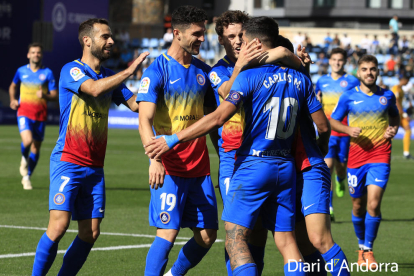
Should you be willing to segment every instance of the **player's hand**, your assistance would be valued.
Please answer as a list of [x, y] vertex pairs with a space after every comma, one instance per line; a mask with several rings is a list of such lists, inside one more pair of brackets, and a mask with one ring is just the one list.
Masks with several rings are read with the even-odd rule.
[[318, 93], [316, 93], [316, 97], [319, 102], [321, 103], [322, 95], [321, 91], [318, 91]]
[[261, 44], [258, 40], [257, 38], [256, 38], [247, 44], [244, 42], [242, 43], [241, 48], [238, 59], [235, 65], [236, 66], [240, 68], [240, 69], [249, 64], [249, 62], [258, 57], [263, 53], [263, 49], [261, 48]]
[[349, 130], [347, 134], [354, 138], [356, 138], [361, 134], [362, 130], [361, 128], [357, 127], [349, 127]]
[[134, 60], [130, 66], [126, 69], [130, 75], [134, 74], [138, 68], [139, 68], [142, 63], [150, 53], [148, 52], [144, 52], [139, 55], [138, 58]]
[[43, 87], [39, 86], [39, 90], [36, 91], [36, 96], [41, 99], [44, 97], [42, 88]]
[[149, 169], [149, 184], [152, 190], [153, 189], [157, 189], [162, 187], [164, 183], [165, 171], [165, 169], [161, 161], [162, 160], [158, 160], [152, 159], [151, 162]]
[[297, 48], [297, 56], [302, 60], [303, 64], [303, 66], [306, 66], [307, 64], [311, 64], [315, 63], [311, 60], [309, 53], [306, 51], [306, 47], [303, 47], [299, 44]]
[[11, 100], [10, 104], [10, 108], [14, 110], [17, 110], [19, 106], [19, 104], [18, 100], [14, 99], [15, 100]]
[[386, 130], [386, 132], [385, 132], [383, 137], [386, 139], [390, 139], [395, 138], [393, 137], [397, 134], [397, 130], [398, 128], [396, 127], [388, 126]]
[[149, 158], [154, 159], [160, 159], [163, 154], [170, 150], [169, 146], [168, 146], [165, 138], [161, 137], [157, 139], [156, 137], [152, 137], [150, 142], [146, 145], [144, 145], [145, 153]]

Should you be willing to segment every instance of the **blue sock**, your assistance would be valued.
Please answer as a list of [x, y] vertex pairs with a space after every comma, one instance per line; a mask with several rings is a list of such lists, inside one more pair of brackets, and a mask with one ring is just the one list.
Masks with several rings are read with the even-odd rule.
[[23, 157], [27, 160], [28, 158], [30, 147], [30, 145], [26, 147], [24, 145], [22, 141], [21, 143], [21, 153]]
[[306, 276], [308, 272], [304, 272], [303, 262], [291, 262], [293, 263], [288, 263], [284, 265], [284, 275], [287, 276], [291, 275], [294, 276]]
[[258, 276], [258, 272], [257, 269], [256, 264], [252, 263], [249, 263], [242, 265], [234, 269], [233, 274], [235, 276]]
[[77, 236], [67, 250], [63, 258], [63, 263], [61, 268], [57, 276], [75, 275], [77, 274], [85, 262], [93, 246], [93, 244], [88, 243], [82, 240]]
[[333, 208], [333, 192], [331, 189], [330, 194], [330, 202], [329, 205], [330, 203], [329, 207], [332, 208]]
[[332, 275], [333, 276], [341, 276], [350, 275], [350, 272], [345, 268], [341, 268], [345, 261], [347, 265], [349, 268], [348, 263], [346, 257], [341, 248], [335, 243], [326, 253], [322, 255], [324, 259], [327, 264], [326, 265], [330, 271], [329, 271]]
[[227, 273], [228, 276], [233, 276], [233, 273], [232, 272], [230, 259], [228, 254], [226, 248], [224, 248], [225, 254], [225, 258]]
[[40, 155], [39, 153], [35, 154], [31, 152], [30, 153], [28, 161], [28, 175], [31, 176], [33, 171], [36, 166]]
[[305, 262], [310, 264], [310, 271], [308, 272], [308, 276], [326, 276], [327, 274], [326, 270], [324, 269], [325, 263], [323, 258], [320, 252], [316, 250], [315, 252], [307, 256], [304, 256], [304, 260]]
[[38, 244], [36, 251], [33, 267], [32, 276], [41, 276], [46, 275], [50, 268], [53, 263], [57, 253], [58, 247], [58, 242], [53, 241], [44, 233], [41, 238]]
[[185, 275], [189, 269], [197, 265], [202, 259], [206, 255], [210, 248], [205, 248], [201, 246], [197, 243], [194, 238], [194, 237], [188, 241], [183, 247], [180, 251], [177, 259], [173, 265], [171, 272], [174, 276]]
[[365, 216], [358, 217], [356, 216], [352, 213], [352, 220], [354, 227], [355, 232], [358, 239], [359, 249], [362, 250], [364, 245], [365, 239]]
[[249, 249], [255, 263], [257, 267], [258, 275], [260, 276], [262, 273], [264, 267], [264, 263], [265, 247], [256, 246], [251, 244], [248, 244]]
[[165, 268], [168, 262], [168, 257], [169, 253], [174, 244], [162, 238], [156, 236], [154, 241], [151, 246], [147, 255], [146, 262], [145, 272], [144, 276], [158, 276], [164, 274]]
[[372, 249], [374, 240], [376, 239], [380, 223], [382, 218], [381, 213], [378, 217], [374, 217], [370, 216], [368, 212], [366, 212], [365, 221], [365, 236], [364, 249]]

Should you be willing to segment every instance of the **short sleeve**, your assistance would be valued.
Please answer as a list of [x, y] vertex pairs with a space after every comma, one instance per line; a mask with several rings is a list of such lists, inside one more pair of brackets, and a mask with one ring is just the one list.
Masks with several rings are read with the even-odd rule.
[[16, 84], [20, 83], [21, 79], [20, 78], [20, 74], [18, 69], [15, 74], [13, 79], [13, 83]]
[[209, 78], [211, 83], [211, 85], [215, 92], [218, 93], [218, 90], [221, 86], [225, 82], [230, 80], [231, 76], [230, 72], [220, 66], [221, 67], [213, 67], [213, 68], [209, 74]]
[[244, 71], [239, 74], [233, 84], [230, 90], [231, 91], [237, 91], [243, 97], [241, 98], [245, 98], [251, 95], [252, 91], [251, 91], [249, 82], [254, 81], [255, 78], [251, 76], [252, 77], [248, 78], [248, 73], [250, 70], [251, 69]]
[[310, 114], [311, 114], [321, 109], [322, 109], [322, 107], [319, 101], [317, 100], [314, 88], [312, 83], [308, 77], [303, 77], [304, 80], [306, 92], [306, 98], [307, 104]]
[[399, 116], [399, 111], [396, 104], [396, 98], [394, 94], [391, 94], [389, 108], [388, 107], [388, 112], [389, 116], [394, 117]]
[[48, 84], [48, 89], [49, 91], [56, 90], [57, 90], [57, 87], [55, 79], [52, 71], [50, 70], [49, 69], [48, 78], [47, 76]]
[[148, 102], [157, 103], [159, 91], [163, 88], [163, 77], [159, 71], [155, 66], [155, 61], [144, 73], [142, 77], [138, 92], [136, 101], [139, 102], [143, 101]]
[[70, 91], [74, 93], [79, 94], [79, 90], [82, 83], [91, 78], [85, 74], [84, 70], [80, 66], [73, 64], [67, 64], [62, 68], [60, 81], [60, 85], [61, 87]]
[[349, 98], [348, 93], [343, 93], [340, 97], [336, 107], [334, 109], [332, 115], [331, 113], [331, 118], [335, 119], [336, 120], [341, 121], [348, 115], [349, 111], [348, 98]]
[[121, 85], [116, 88], [113, 92], [112, 96], [112, 100], [115, 104], [119, 106], [122, 103], [130, 99], [133, 95], [133, 93], [127, 88], [125, 84], [122, 83]]

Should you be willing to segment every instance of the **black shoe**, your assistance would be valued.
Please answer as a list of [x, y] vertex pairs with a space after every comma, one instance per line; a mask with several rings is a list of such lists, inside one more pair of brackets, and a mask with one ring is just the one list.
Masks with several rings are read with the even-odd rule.
[[404, 158], [407, 160], [414, 160], [414, 157], [410, 154], [406, 155], [404, 155]]

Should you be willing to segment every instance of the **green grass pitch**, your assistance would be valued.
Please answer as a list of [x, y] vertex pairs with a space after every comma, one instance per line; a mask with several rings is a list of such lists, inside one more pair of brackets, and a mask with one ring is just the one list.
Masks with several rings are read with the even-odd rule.
[[[105, 218], [101, 226], [101, 231], [107, 233], [142, 234], [140, 235], [117, 235], [101, 234], [94, 247], [105, 249], [105, 251], [92, 251], [79, 275], [143, 275], [146, 255], [156, 230], [148, 226], [148, 207], [150, 196], [148, 185], [148, 160], [145, 155], [137, 130], [128, 130], [110, 129], [105, 166], [107, 200]], [[45, 140], [42, 147], [40, 160], [32, 179], [33, 191], [23, 191], [19, 173], [20, 151], [20, 140], [17, 126], [0, 126], [0, 275], [30, 275], [34, 257], [29, 254], [35, 252], [38, 241], [44, 231], [36, 228], [47, 228], [48, 217], [49, 157], [58, 136], [58, 126], [47, 126]], [[377, 273], [383, 275], [414, 275], [413, 239], [414, 227], [414, 162], [403, 160], [402, 155], [402, 142], [398, 140], [394, 142], [391, 177], [382, 204], [382, 221], [374, 249], [377, 262], [388, 263], [395, 262], [399, 264], [398, 273]], [[351, 221], [351, 200], [347, 193], [343, 198], [334, 198], [335, 215], [337, 222], [332, 225], [333, 239], [342, 247], [350, 262], [357, 262], [357, 242]], [[187, 275], [226, 275], [224, 260], [224, 242], [217, 242], [198, 266], [191, 270]], [[269, 234], [263, 275], [283, 275], [283, 261]], [[218, 159], [210, 143], [209, 144], [212, 178], [215, 185], [217, 184]], [[76, 235], [75, 231], [66, 233], [59, 245], [59, 250], [66, 250]], [[63, 254], [59, 253], [48, 275], [56, 275], [62, 263]], [[178, 244], [172, 249], [167, 269], [171, 267], [183, 244]], [[222, 220], [217, 238], [224, 241], [225, 235]], [[191, 237], [191, 230], [183, 229], [178, 237]], [[217, 190], [217, 196], [220, 216], [222, 209], [222, 204]], [[31, 227], [36, 229], [16, 229], [9, 226]], [[72, 222], [69, 229], [77, 230], [76, 222]], [[11, 257], [11, 255], [29, 253], [28, 256]], [[183, 242], [185, 238], [176, 241]], [[365, 274], [361, 272], [352, 275]]]

